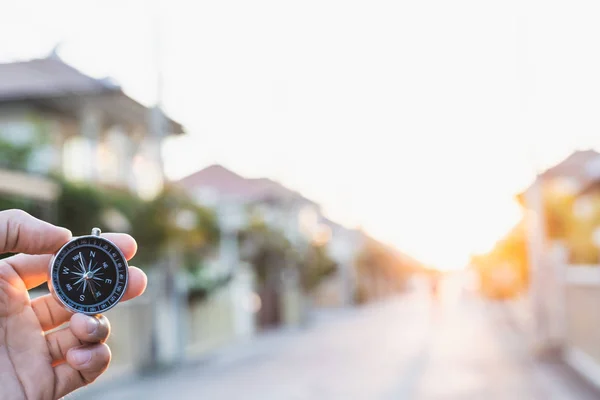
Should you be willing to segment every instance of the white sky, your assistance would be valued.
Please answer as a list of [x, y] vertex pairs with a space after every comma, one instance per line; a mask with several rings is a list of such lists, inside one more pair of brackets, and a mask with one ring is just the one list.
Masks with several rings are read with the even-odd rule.
[[[471, 252], [485, 250], [516, 221], [519, 214], [512, 196], [532, 179], [533, 166], [546, 167], [575, 149], [600, 146], [600, 5], [593, 1], [457, 1], [235, 0], [193, 2], [180, 0], [161, 3], [166, 110], [187, 126], [190, 135], [167, 145], [165, 152], [169, 176], [177, 178], [216, 161], [249, 176], [268, 175], [320, 202], [330, 216], [349, 225], [360, 224], [381, 238], [427, 262], [446, 269], [458, 266]], [[152, 8], [143, 0], [47, 1], [24, 0], [4, 3], [0, 31], [0, 58], [7, 60], [44, 56], [58, 41], [64, 42], [59, 54], [68, 62], [94, 76], [112, 75], [133, 96], [147, 103], [155, 99]]]

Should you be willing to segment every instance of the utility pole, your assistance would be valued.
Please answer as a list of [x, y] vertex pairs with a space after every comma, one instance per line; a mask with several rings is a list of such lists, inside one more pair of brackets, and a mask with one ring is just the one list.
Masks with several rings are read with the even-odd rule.
[[160, 0], [155, 0], [153, 27], [154, 56], [156, 79], [156, 93], [155, 104], [152, 110], [152, 116], [151, 114], [153, 140], [155, 141], [156, 147], [155, 161], [157, 161], [163, 183], [167, 181], [164, 168], [164, 161], [162, 156], [161, 147], [162, 140], [166, 137], [165, 117], [162, 109], [163, 105], [164, 82], [163, 71], [163, 51], [161, 17]]
[[[541, 141], [528, 137], [526, 147], [534, 179], [533, 183], [524, 194], [525, 212], [524, 220], [526, 231], [528, 263], [529, 267], [529, 284], [528, 297], [532, 323], [531, 329], [532, 341], [537, 344], [545, 342], [548, 335], [548, 325], [546, 307], [545, 308], [543, 277], [550, 271], [544, 271], [543, 258], [545, 247], [546, 232], [544, 203], [543, 184], [541, 175], [539, 154]], [[534, 88], [531, 83], [534, 78], [534, 73], [529, 58], [529, 20], [530, 10], [526, 10], [523, 14], [517, 17], [517, 58], [520, 88], [520, 125], [523, 129], [522, 136], [526, 137], [535, 133], [534, 127], [530, 125], [529, 107], [530, 95]]]
[[[173, 238], [168, 238], [167, 251], [163, 267], [159, 274], [159, 280], [157, 284], [153, 338], [155, 354], [155, 362], [160, 365], [169, 367], [178, 363], [184, 358], [185, 335], [180, 284], [178, 277], [179, 263], [181, 262], [178, 243], [173, 242]], [[152, 43], [154, 51], [155, 77], [156, 94], [154, 107], [150, 111], [150, 131], [151, 148], [153, 160], [157, 164], [163, 190], [167, 181], [161, 149], [162, 140], [167, 136], [167, 129], [165, 116], [163, 112], [164, 77], [163, 72], [163, 43], [161, 17], [161, 0], [154, 0], [153, 5]], [[177, 221], [177, 204], [169, 204], [172, 221]]]

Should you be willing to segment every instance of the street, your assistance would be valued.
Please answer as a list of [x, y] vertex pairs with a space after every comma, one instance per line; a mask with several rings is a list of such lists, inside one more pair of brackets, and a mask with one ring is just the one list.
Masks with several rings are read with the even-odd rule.
[[291, 399], [454, 399], [458, 400], [487, 399], [570, 399], [580, 400], [597, 398], [591, 391], [563, 372], [563, 367], [557, 364], [534, 362], [528, 355], [527, 342], [512, 322], [503, 305], [486, 302], [448, 286], [438, 307], [434, 307], [423, 290], [354, 310], [331, 311], [318, 314], [307, 328], [291, 331], [269, 333], [249, 343], [241, 344], [183, 368], [161, 375], [146, 377], [126, 384], [86, 389], [75, 397], [89, 399], [146, 399], [255, 399], [268, 400]]

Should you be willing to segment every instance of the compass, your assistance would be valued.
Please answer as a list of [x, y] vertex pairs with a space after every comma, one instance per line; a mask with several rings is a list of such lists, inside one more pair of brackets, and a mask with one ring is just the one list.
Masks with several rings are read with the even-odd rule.
[[66, 243], [51, 260], [49, 270], [50, 276], [48, 281], [50, 290], [64, 307], [73, 312], [94, 315], [107, 311], [113, 307], [119, 302], [126, 290], [128, 279], [128, 264], [120, 249], [112, 242], [100, 236], [101, 230], [93, 227], [91, 235], [77, 237]]

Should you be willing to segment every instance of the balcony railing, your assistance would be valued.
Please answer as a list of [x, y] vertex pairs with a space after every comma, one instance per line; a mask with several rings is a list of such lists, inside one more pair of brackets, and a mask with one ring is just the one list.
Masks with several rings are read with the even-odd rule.
[[4, 169], [0, 169], [0, 195], [16, 196], [34, 200], [51, 202], [56, 199], [59, 193], [59, 188], [57, 184], [50, 179], [43, 176], [30, 174], [26, 172]]

